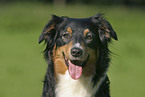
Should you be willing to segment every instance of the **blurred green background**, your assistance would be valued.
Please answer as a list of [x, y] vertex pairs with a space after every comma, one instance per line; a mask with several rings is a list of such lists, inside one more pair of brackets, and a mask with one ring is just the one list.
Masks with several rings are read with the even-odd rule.
[[94, 15], [99, 12], [103, 12], [106, 19], [110, 22], [117, 33], [119, 41], [114, 41], [110, 46], [111, 51], [115, 53], [111, 55], [112, 61], [108, 73], [110, 78], [111, 84], [111, 97], [145, 97], [145, 35], [145, 11], [144, 0], [133, 0], [133, 2], [127, 4], [122, 2], [121, 4], [117, 3], [107, 4], [96, 3], [87, 5], [86, 2], [75, 3], [75, 2], [64, 4], [60, 6], [51, 2], [50, 3], [45, 0], [42, 2], [32, 0], [33, 2], [17, 2], [10, 2], [10, 0], [1, 0], [0, 7], [0, 97], [41, 97], [42, 90], [43, 84], [42, 82], [46, 71], [47, 65], [43, 57], [43, 51], [45, 46], [42, 44], [38, 45], [38, 38], [43, 28], [48, 21], [51, 17], [51, 14], [55, 14], [61, 16], [67, 16], [76, 18], [80, 18], [89, 17]]

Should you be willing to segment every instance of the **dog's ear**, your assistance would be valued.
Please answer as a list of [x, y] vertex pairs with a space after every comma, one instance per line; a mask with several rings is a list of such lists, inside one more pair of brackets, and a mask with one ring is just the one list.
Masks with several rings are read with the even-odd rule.
[[40, 43], [45, 40], [45, 42], [46, 42], [50, 41], [49, 42], [54, 40], [51, 39], [54, 39], [56, 32], [57, 29], [59, 24], [63, 21], [63, 18], [61, 17], [55, 16], [57, 15], [52, 15], [52, 19], [47, 23], [42, 32], [39, 38], [39, 43]]
[[118, 40], [117, 37], [116, 33], [113, 29], [111, 25], [107, 20], [103, 18], [102, 14], [99, 13], [97, 14], [96, 15], [92, 17], [92, 21], [98, 28], [97, 27], [98, 31], [99, 37], [102, 43], [105, 44], [111, 40], [111, 38], [116, 39], [114, 40]]

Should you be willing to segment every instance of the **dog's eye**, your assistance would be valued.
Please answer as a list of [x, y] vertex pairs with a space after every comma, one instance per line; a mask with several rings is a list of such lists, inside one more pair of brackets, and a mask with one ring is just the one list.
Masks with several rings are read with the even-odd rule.
[[87, 34], [85, 38], [88, 40], [92, 40], [93, 38], [91, 34]]
[[63, 32], [62, 38], [70, 38], [70, 33], [68, 32], [64, 33]]

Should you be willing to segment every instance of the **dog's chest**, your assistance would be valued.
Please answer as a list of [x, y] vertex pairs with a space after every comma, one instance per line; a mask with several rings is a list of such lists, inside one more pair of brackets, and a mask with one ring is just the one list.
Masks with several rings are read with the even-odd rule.
[[72, 79], [69, 74], [67, 70], [65, 74], [66, 75], [58, 75], [58, 77], [56, 87], [55, 89], [56, 97], [94, 97], [95, 94], [99, 87], [97, 84], [93, 89], [92, 77], [86, 77], [88, 78], [81, 76], [81, 78], [77, 80]]

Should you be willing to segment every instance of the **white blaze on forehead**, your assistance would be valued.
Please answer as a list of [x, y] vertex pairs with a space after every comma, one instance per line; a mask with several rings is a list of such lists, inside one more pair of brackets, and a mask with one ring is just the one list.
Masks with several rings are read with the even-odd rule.
[[75, 45], [76, 47], [80, 47], [80, 43], [76, 43]]
[[76, 42], [78, 43], [75, 43], [73, 47], [77, 47], [81, 49], [83, 49], [83, 48], [80, 43]]

